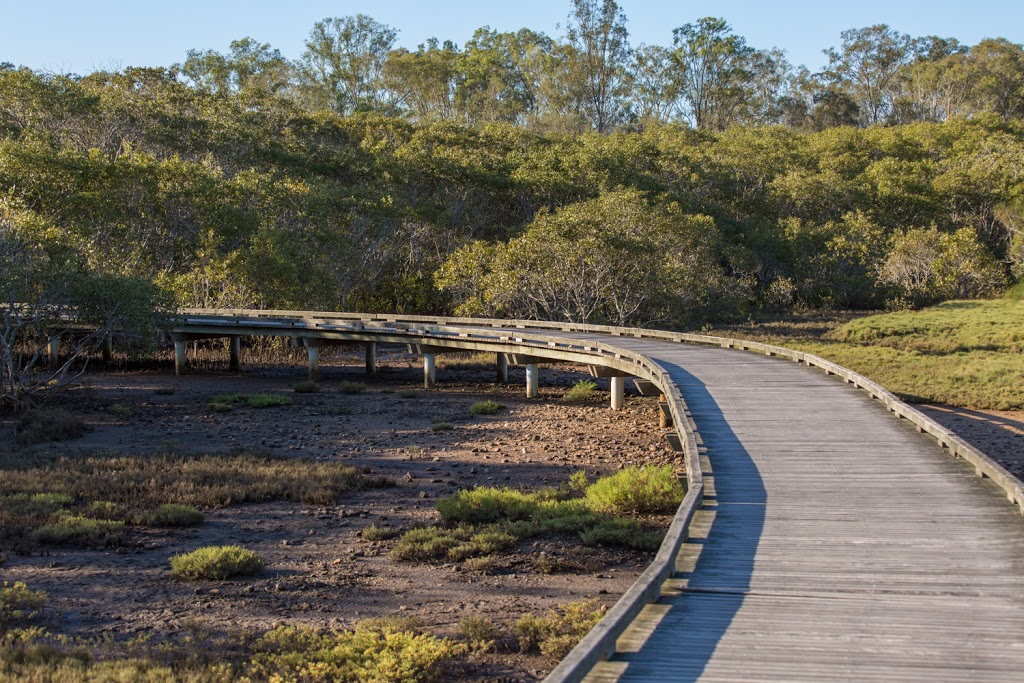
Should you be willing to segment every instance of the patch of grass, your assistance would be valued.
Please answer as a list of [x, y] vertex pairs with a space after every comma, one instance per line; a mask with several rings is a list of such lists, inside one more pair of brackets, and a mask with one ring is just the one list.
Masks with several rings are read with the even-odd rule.
[[243, 404], [251, 408], [260, 409], [290, 405], [294, 402], [289, 396], [281, 394], [236, 392], [217, 394], [211, 397], [208, 405], [217, 412], [224, 412], [224, 407], [229, 408], [237, 404]]
[[97, 519], [112, 520], [119, 520], [125, 518], [125, 510], [123, 506], [111, 501], [91, 501], [85, 511], [86, 515]]
[[354, 631], [319, 632], [307, 627], [280, 626], [264, 635], [256, 645], [257, 652], [244, 671], [250, 680], [294, 681], [311, 681], [349, 683], [372, 681], [383, 683], [402, 683], [437, 679], [441, 665], [446, 661], [466, 654], [469, 648], [464, 644], [424, 634], [389, 629], [376, 629], [358, 625]]
[[316, 382], [312, 380], [306, 380], [298, 383], [293, 386], [293, 391], [296, 393], [316, 393], [320, 391], [320, 385]]
[[455, 429], [455, 426], [451, 423], [443, 420], [441, 421], [434, 422], [430, 428], [432, 432], [449, 431]]
[[408, 530], [404, 533], [391, 551], [390, 556], [393, 560], [404, 561], [423, 562], [443, 558], [447, 556], [448, 551], [462, 544], [472, 536], [471, 530], [465, 528], [452, 530], [447, 530], [435, 527]]
[[123, 543], [124, 522], [89, 518], [82, 516], [64, 516], [53, 522], [37, 528], [33, 533], [33, 539], [38, 543], [45, 545], [76, 545], [88, 547], [103, 546], [119, 546]]
[[489, 555], [483, 556], [469, 558], [464, 561], [463, 565], [467, 570], [485, 574], [490, 572], [496, 566], [496, 557]]
[[65, 410], [52, 408], [48, 409], [35, 409], [27, 411], [20, 417], [15, 427], [15, 444], [22, 446], [34, 445], [41, 443], [62, 441], [77, 438], [83, 435], [86, 430], [85, 425], [81, 418]]
[[495, 642], [500, 635], [500, 630], [494, 622], [484, 616], [470, 615], [460, 620], [458, 628], [460, 634], [469, 644], [472, 649], [479, 652], [486, 652], [494, 649]]
[[629, 468], [622, 470], [611, 476], [602, 478], [587, 488], [585, 495], [590, 508], [598, 512], [614, 514], [648, 514], [671, 513], [679, 506], [683, 498], [683, 488], [671, 465], [660, 466], [649, 465], [642, 468]]
[[505, 406], [492, 400], [485, 400], [487, 401], [478, 402], [469, 407], [469, 412], [474, 415], [493, 415], [505, 408]]
[[0, 543], [20, 550], [31, 551], [32, 531], [41, 526], [57, 522], [70, 511], [93, 517], [108, 517], [90, 508], [93, 501], [119, 506], [125, 511], [114, 518], [136, 519], [167, 503], [210, 509], [251, 502], [288, 501], [319, 505], [333, 505], [346, 491], [393, 486], [393, 480], [372, 474], [369, 469], [360, 469], [335, 462], [240, 453], [223, 456], [178, 456], [171, 454], [144, 456], [34, 456], [7, 463], [0, 469], [0, 501]]
[[174, 395], [176, 392], [176, 387], [172, 386], [162, 386], [154, 389], [153, 393], [156, 395]]
[[580, 402], [586, 402], [592, 399], [597, 386], [593, 381], [581, 380], [574, 385], [570, 390], [563, 395], [562, 400], [565, 402], [579, 403]]
[[645, 530], [636, 520], [616, 518], [604, 520], [593, 526], [580, 530], [579, 535], [585, 546], [621, 547], [646, 552], [656, 552], [660, 546], [664, 536], [662, 532]]
[[490, 524], [509, 521], [529, 520], [536, 514], [539, 503], [535, 495], [508, 488], [476, 487], [472, 489], [460, 491], [450, 497], [439, 499], [436, 506], [442, 520], [450, 524]]
[[344, 380], [338, 386], [340, 392], [344, 394], [356, 394], [364, 392], [366, 389], [366, 385], [364, 382]]
[[204, 522], [204, 513], [192, 505], [172, 504], [162, 504], [146, 517], [147, 523], [154, 526], [165, 527], [185, 527], [198, 526]]
[[24, 582], [11, 583], [4, 581], [0, 586], [0, 635], [11, 628], [38, 617], [46, 601], [47, 595], [42, 591], [30, 591]]
[[830, 319], [821, 316], [802, 322], [797, 318], [727, 328], [728, 335], [779, 344], [818, 355], [866, 376], [912, 402], [935, 402], [975, 409], [1024, 410], [1024, 300], [1005, 298], [998, 300], [951, 301], [917, 311], [903, 311], [853, 318], [848, 314]]
[[569, 602], [559, 606], [543, 616], [529, 615], [523, 616], [514, 623], [513, 630], [518, 639], [521, 652], [538, 651], [545, 656], [553, 658], [562, 658], [597, 624], [606, 612], [606, 608], [599, 605], [596, 600]]
[[207, 546], [191, 552], [172, 556], [170, 560], [172, 577], [188, 580], [222, 580], [238, 576], [248, 576], [258, 573], [265, 565], [264, 559], [257, 553], [237, 545]]
[[132, 413], [131, 408], [121, 403], [115, 403], [108, 406], [107, 410], [118, 417], [125, 419], [131, 417]]
[[406, 389], [402, 389], [394, 392], [399, 398], [406, 399], [412, 399], [419, 398], [423, 395], [419, 390]]
[[402, 534], [402, 530], [396, 527], [384, 526], [378, 526], [374, 524], [369, 526], [362, 530], [361, 534], [361, 538], [368, 541], [378, 541], [389, 540], [397, 537]]

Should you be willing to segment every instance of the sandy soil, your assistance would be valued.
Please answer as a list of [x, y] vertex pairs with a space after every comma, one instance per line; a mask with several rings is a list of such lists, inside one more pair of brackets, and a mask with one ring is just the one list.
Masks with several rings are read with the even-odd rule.
[[956, 432], [965, 440], [991, 457], [1002, 465], [1019, 479], [1024, 479], [1024, 411], [999, 411], [973, 410], [944, 405], [921, 405], [917, 407], [942, 425]]
[[[605, 392], [588, 405], [565, 405], [559, 397], [584, 375], [565, 369], [542, 370], [542, 399], [525, 400], [520, 370], [513, 368], [510, 386], [495, 387], [493, 366], [440, 367], [437, 390], [404, 399], [395, 390], [420, 388], [423, 372], [402, 356], [380, 358], [381, 371], [360, 395], [339, 392], [340, 380], [363, 380], [359, 357], [325, 359], [319, 394], [290, 394], [295, 405], [262, 410], [243, 408], [216, 414], [206, 404], [213, 394], [230, 391], [286, 391], [303, 378], [302, 366], [249, 367], [241, 374], [205, 371], [178, 378], [161, 371], [95, 373], [66, 400], [87, 418], [92, 430], [79, 440], [48, 446], [58, 451], [115, 451], [142, 455], [167, 448], [179, 453], [212, 453], [251, 448], [366, 465], [397, 480], [397, 487], [353, 493], [330, 508], [285, 503], [237, 506], [207, 512], [207, 522], [195, 529], [167, 531], [133, 529], [129, 547], [109, 551], [57, 549], [33, 556], [9, 555], [0, 570], [3, 580], [24, 582], [49, 594], [52, 629], [65, 634], [174, 637], [200, 625], [221, 631], [268, 628], [281, 623], [306, 623], [322, 627], [350, 627], [359, 619], [394, 615], [419, 617], [437, 635], [456, 635], [460, 619], [480, 614], [504, 625], [527, 613], [541, 613], [557, 604], [592, 597], [611, 605], [651, 560], [649, 555], [628, 551], [586, 549], [570, 539], [544, 536], [524, 542], [513, 552], [504, 553], [488, 573], [470, 572], [455, 564], [430, 565], [395, 562], [387, 556], [393, 541], [366, 542], [359, 531], [371, 524], [405, 527], [437, 521], [434, 499], [479, 484], [538, 488], [563, 482], [578, 468], [599, 476], [631, 464], [677, 462], [658, 427], [656, 402], [632, 395], [624, 412], [609, 411]], [[169, 574], [168, 556], [203, 545], [240, 543], [266, 556], [268, 568], [255, 579], [199, 584], [176, 581]], [[476, 658], [466, 676], [535, 681], [554, 663], [508, 650]], [[485, 398], [498, 400], [508, 408], [494, 417], [470, 417], [468, 406]], [[542, 574], [534, 564], [541, 552], [558, 560], [558, 571]], [[430, 425], [440, 418], [456, 425], [452, 431], [431, 432]]]

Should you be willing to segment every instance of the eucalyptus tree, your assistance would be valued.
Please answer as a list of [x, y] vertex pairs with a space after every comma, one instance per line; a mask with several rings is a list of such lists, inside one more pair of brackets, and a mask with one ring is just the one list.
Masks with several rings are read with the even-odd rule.
[[174, 66], [172, 70], [183, 76], [194, 87], [206, 92], [225, 95], [246, 92], [259, 92], [267, 94], [278, 94], [288, 85], [291, 75], [291, 66], [278, 50], [265, 43], [259, 43], [248, 36], [231, 42], [228, 53], [224, 54], [211, 50], [202, 51], [188, 50], [184, 64]]
[[849, 93], [858, 105], [862, 124], [869, 125], [884, 123], [893, 111], [894, 97], [897, 91], [898, 75], [905, 66], [912, 63], [918, 52], [918, 43], [908, 35], [899, 33], [883, 23], [869, 27], [846, 30], [841, 33], [842, 43], [839, 49], [831, 48], [824, 51], [830, 62], [822, 74], [828, 83]]
[[722, 18], [704, 17], [693, 23], [674, 29], [671, 59], [675, 72], [673, 88], [683, 116], [693, 127], [700, 129], [721, 129], [732, 123], [744, 104], [746, 84], [752, 76], [748, 64], [755, 51], [747, 45], [745, 39], [732, 33], [731, 27]]
[[671, 65], [671, 56], [668, 49], [657, 45], [641, 45], [634, 50], [632, 66], [629, 72], [630, 114], [641, 124], [652, 122], [666, 122], [672, 119], [675, 109]]
[[625, 81], [630, 54], [625, 14], [614, 0], [573, 0], [573, 9], [568, 18], [566, 41], [573, 49], [570, 87], [578, 88], [584, 113], [593, 128], [599, 132], [606, 132], [620, 119], [624, 111]]
[[361, 110], [377, 110], [387, 106], [387, 94], [383, 85], [384, 68], [397, 36], [395, 29], [363, 14], [338, 18], [326, 18], [315, 23], [305, 43], [305, 49], [299, 61], [300, 87], [302, 98], [309, 107], [328, 109], [337, 113], [348, 114]]
[[554, 41], [544, 34], [525, 29], [514, 32], [500, 32], [484, 27], [477, 30], [465, 46], [459, 61], [460, 78], [457, 95], [459, 106], [467, 120], [474, 123], [506, 122], [523, 124], [536, 114], [541, 100], [540, 89], [546, 76], [545, 69], [547, 58], [553, 53]]

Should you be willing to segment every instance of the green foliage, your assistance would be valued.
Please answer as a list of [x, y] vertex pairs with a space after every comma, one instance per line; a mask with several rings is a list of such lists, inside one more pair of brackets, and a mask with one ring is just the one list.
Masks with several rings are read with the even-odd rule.
[[660, 467], [649, 465], [642, 468], [627, 468], [611, 476], [600, 479], [586, 489], [586, 499], [591, 508], [599, 512], [622, 514], [648, 514], [671, 513], [681, 504], [683, 497], [683, 490], [678, 477], [670, 464]]
[[356, 381], [343, 380], [338, 387], [340, 392], [344, 394], [356, 394], [364, 392], [366, 388], [365, 383]]
[[569, 602], [561, 605], [542, 616], [530, 615], [522, 617], [515, 622], [512, 630], [518, 639], [521, 651], [538, 651], [545, 656], [555, 659], [564, 657], [600, 620], [606, 611], [605, 607], [599, 605], [596, 600]]
[[194, 506], [171, 503], [160, 505], [149, 515], [145, 517], [145, 521], [153, 526], [168, 527], [188, 527], [201, 525], [204, 520], [204, 514]]
[[317, 382], [310, 380], [307, 380], [300, 382], [293, 386], [293, 391], [297, 393], [316, 393], [320, 391], [320, 386]]
[[19, 417], [15, 430], [15, 443], [22, 446], [73, 439], [82, 436], [86, 430], [85, 424], [81, 418], [63, 409], [50, 408], [29, 410]]
[[462, 523], [469, 524], [491, 524], [504, 521], [529, 520], [536, 512], [539, 504], [536, 495], [506, 488], [478, 487], [472, 489], [460, 491], [450, 497], [439, 499], [436, 507], [443, 521], [452, 524]]
[[170, 558], [171, 574], [176, 578], [187, 580], [222, 580], [238, 576], [249, 576], [257, 573], [265, 566], [265, 560], [258, 554], [241, 546], [230, 545], [226, 546], [207, 546], [188, 553], [175, 555]]
[[61, 525], [77, 500], [83, 515], [100, 519], [137, 520], [148, 524], [155, 508], [167, 504], [215, 508], [242, 503], [281, 500], [320, 505], [332, 505], [346, 491], [392, 485], [393, 481], [341, 463], [240, 453], [232, 455], [204, 456], [178, 456], [167, 454], [134, 457], [113, 455], [68, 457], [40, 456], [0, 463], [0, 543], [28, 550], [25, 543], [34, 543], [33, 529], [52, 524]]
[[24, 582], [11, 583], [4, 581], [0, 586], [0, 635], [4, 634], [11, 628], [32, 620], [38, 617], [47, 597], [43, 591], [30, 591]]
[[467, 652], [465, 645], [427, 635], [388, 629], [375, 629], [357, 626], [354, 631], [319, 632], [307, 627], [281, 626], [265, 634], [256, 645], [256, 652], [246, 671], [255, 680], [335, 681], [342, 683], [361, 683], [365, 681], [384, 683], [411, 683], [434, 678], [440, 665]]
[[378, 526], [374, 524], [362, 529], [361, 536], [363, 539], [371, 542], [376, 541], [388, 540], [396, 537], [402, 534], [401, 529], [388, 526]]
[[406, 389], [402, 389], [395, 392], [398, 397], [404, 399], [410, 399], [419, 398], [423, 395], [419, 390]]
[[585, 380], [581, 380], [574, 385], [569, 391], [564, 394], [562, 400], [566, 402], [586, 402], [592, 399], [595, 391], [597, 387], [596, 383]]
[[209, 399], [208, 405], [217, 412], [222, 412], [234, 405], [240, 403], [249, 407], [259, 409], [291, 405], [293, 401], [289, 396], [281, 394], [232, 392], [230, 393], [216, 394]]
[[435, 422], [431, 425], [430, 430], [434, 432], [447, 431], [453, 430], [456, 427], [451, 423], [443, 420]]
[[656, 552], [660, 546], [664, 535], [659, 532], [646, 531], [636, 520], [616, 518], [601, 521], [597, 524], [580, 530], [579, 535], [581, 540], [585, 546], [621, 547], [646, 552]]
[[124, 522], [89, 518], [82, 516], [64, 516], [52, 523], [43, 525], [33, 532], [33, 539], [38, 543], [45, 545], [76, 545], [88, 547], [99, 546], [117, 546], [123, 543]]
[[476, 615], [471, 615], [461, 619], [458, 626], [460, 635], [466, 640], [474, 651], [486, 652], [493, 649], [495, 641], [500, 635], [499, 628], [488, 618]]
[[478, 402], [469, 407], [469, 412], [474, 415], [493, 415], [505, 408], [505, 406], [492, 400], [485, 400], [487, 401]]

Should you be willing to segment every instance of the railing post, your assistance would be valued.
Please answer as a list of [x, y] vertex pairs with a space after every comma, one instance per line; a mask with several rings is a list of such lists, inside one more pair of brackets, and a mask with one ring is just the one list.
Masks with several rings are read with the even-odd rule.
[[423, 353], [424, 369], [424, 385], [425, 389], [434, 389], [436, 382], [435, 355], [431, 353]]
[[610, 378], [611, 400], [611, 409], [617, 411], [622, 410], [624, 406], [624, 396], [625, 376], [614, 376]]
[[232, 372], [238, 372], [240, 369], [240, 356], [241, 352], [240, 335], [231, 335], [229, 338], [229, 370]]
[[526, 364], [526, 394], [527, 398], [537, 398], [539, 395], [539, 375], [538, 366], [535, 364]]
[[508, 361], [507, 356], [503, 353], [496, 353], [496, 363], [497, 383], [504, 384], [508, 383]]
[[368, 376], [374, 376], [376, 372], [376, 342], [365, 342], [365, 374]]

